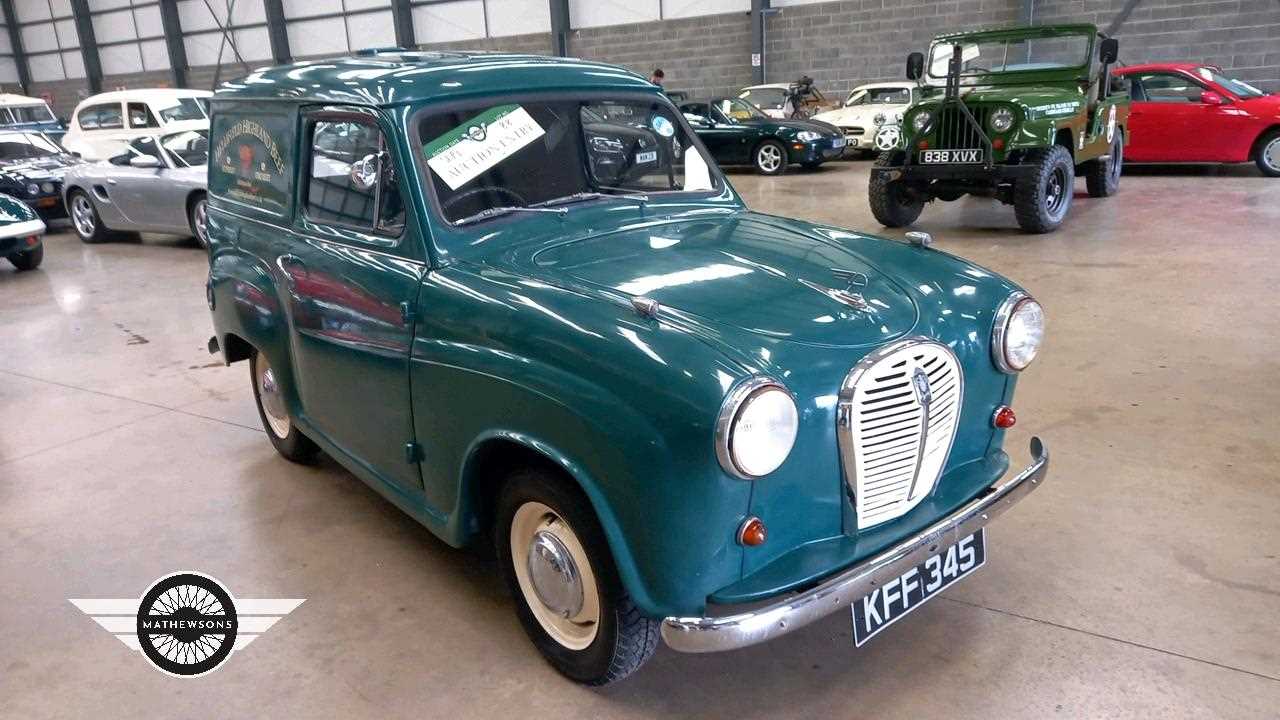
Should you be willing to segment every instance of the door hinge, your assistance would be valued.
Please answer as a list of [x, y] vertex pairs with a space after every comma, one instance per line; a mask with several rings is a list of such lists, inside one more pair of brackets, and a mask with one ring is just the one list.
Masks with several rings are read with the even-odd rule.
[[420, 444], [415, 441], [411, 441], [405, 444], [405, 452], [406, 462], [411, 464], [423, 462], [424, 458], [424, 453]]
[[403, 325], [412, 325], [417, 318], [412, 305], [409, 301], [400, 303], [400, 309]]

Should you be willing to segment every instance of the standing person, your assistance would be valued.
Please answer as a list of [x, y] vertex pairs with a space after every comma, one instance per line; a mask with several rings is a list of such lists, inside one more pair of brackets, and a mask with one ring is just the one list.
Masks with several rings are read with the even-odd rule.
[[663, 82], [665, 75], [661, 68], [655, 68], [651, 74], [650, 82], [660, 87], [663, 86]]

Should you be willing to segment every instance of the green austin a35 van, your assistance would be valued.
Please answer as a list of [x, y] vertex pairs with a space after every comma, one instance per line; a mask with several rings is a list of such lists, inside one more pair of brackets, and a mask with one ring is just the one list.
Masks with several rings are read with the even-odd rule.
[[781, 636], [836, 611], [851, 613], [858, 645], [984, 561], [983, 525], [1036, 487], [1048, 471], [1045, 448], [1033, 440], [1033, 465], [1002, 481], [1011, 461], [1002, 449], [1016, 377], [1036, 354], [1044, 330], [1042, 308], [1016, 284], [928, 245], [926, 235], [905, 243], [749, 211], [661, 89], [618, 67], [563, 58], [386, 50], [268, 69], [223, 86], [213, 98], [208, 209], [208, 298], [216, 333], [209, 346], [228, 362], [247, 360], [265, 431], [282, 456], [303, 462], [322, 449], [452, 546], [492, 541], [527, 634], [555, 667], [573, 680], [599, 685], [629, 675], [652, 654], [660, 637], [677, 651], [702, 652], [742, 647]]

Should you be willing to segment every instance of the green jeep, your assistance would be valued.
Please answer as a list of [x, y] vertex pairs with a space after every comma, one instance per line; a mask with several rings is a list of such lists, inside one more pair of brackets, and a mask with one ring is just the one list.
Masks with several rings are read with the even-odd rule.
[[951, 201], [968, 194], [994, 198], [1013, 206], [1021, 229], [1035, 233], [1053, 232], [1063, 221], [1071, 205], [1075, 177], [1083, 173], [1091, 197], [1107, 197], [1118, 190], [1129, 105], [1126, 95], [1109, 93], [1109, 65], [1117, 59], [1118, 41], [1102, 36], [1092, 24], [1025, 27], [939, 35], [931, 44], [927, 67], [922, 54], [912, 52], [907, 61], [907, 77], [920, 83], [926, 93], [906, 112], [898, 137], [877, 138], [877, 147], [884, 149], [870, 175], [869, 196], [873, 215], [886, 227], [903, 227], [917, 220], [926, 202], [936, 199]]

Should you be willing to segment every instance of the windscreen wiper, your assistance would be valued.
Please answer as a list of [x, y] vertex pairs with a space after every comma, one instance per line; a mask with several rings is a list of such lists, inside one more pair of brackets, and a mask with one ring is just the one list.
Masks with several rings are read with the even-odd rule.
[[556, 206], [589, 200], [600, 199], [628, 199], [643, 203], [649, 200], [648, 196], [643, 194], [618, 194], [593, 191], [584, 191], [536, 203], [530, 206], [535, 208]]
[[552, 208], [528, 206], [500, 206], [486, 209], [472, 215], [454, 221], [454, 225], [459, 226], [466, 225], [499, 216], [516, 212], [549, 213], [564, 216], [568, 211], [563, 208]]

